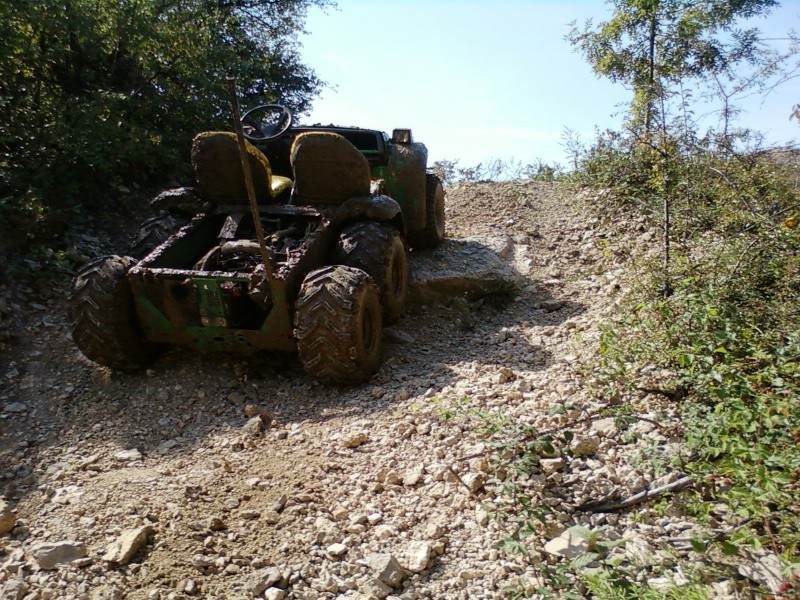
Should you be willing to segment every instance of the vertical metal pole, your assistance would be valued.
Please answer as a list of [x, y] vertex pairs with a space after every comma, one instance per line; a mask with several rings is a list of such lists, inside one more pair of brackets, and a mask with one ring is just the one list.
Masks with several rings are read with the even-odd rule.
[[272, 284], [274, 280], [274, 273], [272, 267], [271, 252], [266, 243], [264, 231], [260, 219], [260, 212], [258, 208], [248, 153], [247, 152], [237, 96], [235, 78], [230, 76], [226, 78], [229, 85], [230, 97], [242, 168], [254, 225], [265, 269], [265, 275], [272, 291]]

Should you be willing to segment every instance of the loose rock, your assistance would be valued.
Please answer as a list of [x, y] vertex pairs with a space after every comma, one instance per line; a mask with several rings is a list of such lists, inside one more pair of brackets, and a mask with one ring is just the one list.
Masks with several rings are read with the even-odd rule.
[[16, 526], [16, 516], [10, 505], [4, 500], [0, 498], [0, 535], [10, 532]]
[[356, 448], [366, 443], [369, 439], [368, 433], [364, 432], [359, 432], [355, 433], [349, 434], [342, 438], [342, 445], [346, 448]]
[[75, 541], [60, 541], [58, 542], [47, 542], [35, 544], [31, 551], [34, 559], [42, 570], [51, 570], [56, 568], [60, 564], [69, 562], [86, 557], [87, 553], [86, 547], [83, 542]]
[[573, 455], [577, 457], [590, 456], [595, 454], [599, 448], [600, 444], [600, 439], [595, 436], [576, 436], [571, 443], [571, 448]]
[[361, 585], [360, 590], [364, 595], [365, 598], [370, 600], [375, 597], [379, 600], [383, 600], [392, 593], [393, 588], [379, 579], [369, 579]]
[[588, 540], [578, 536], [568, 530], [547, 542], [544, 547], [545, 551], [551, 554], [569, 559], [573, 559], [586, 553], [588, 549]]
[[23, 581], [19, 579], [11, 579], [4, 584], [0, 589], [0, 598], [3, 600], [23, 600], [30, 587]]
[[118, 540], [109, 545], [105, 554], [103, 560], [116, 563], [122, 565], [127, 564], [147, 542], [148, 538], [154, 531], [153, 527], [149, 525], [127, 530], [122, 533]]
[[142, 459], [142, 454], [139, 450], [134, 448], [135, 449], [123, 450], [118, 452], [114, 454], [115, 460], [122, 462], [130, 462], [140, 460]]
[[250, 574], [246, 579], [245, 588], [254, 596], [259, 596], [267, 590], [281, 581], [283, 577], [281, 571], [276, 567], [272, 566], [260, 569]]
[[407, 556], [406, 569], [414, 573], [419, 573], [427, 569], [432, 555], [432, 549], [429, 543], [422, 541], [414, 541], [409, 544], [407, 551]]
[[401, 583], [405, 576], [403, 569], [393, 555], [385, 553], [380, 553], [371, 555], [366, 558], [366, 562], [373, 572], [376, 578], [387, 585], [393, 587], [397, 587]]
[[246, 423], [242, 428], [242, 431], [246, 434], [252, 437], [258, 437], [262, 435], [266, 428], [263, 418], [259, 414], [249, 419]]

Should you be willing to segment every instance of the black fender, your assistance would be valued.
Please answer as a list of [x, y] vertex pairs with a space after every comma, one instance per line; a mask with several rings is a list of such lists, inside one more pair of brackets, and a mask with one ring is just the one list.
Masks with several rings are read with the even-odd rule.
[[405, 233], [402, 210], [400, 204], [389, 196], [383, 195], [374, 195], [372, 196], [360, 196], [349, 199], [337, 208], [334, 214], [334, 220], [342, 224], [355, 221], [370, 220], [390, 223], [398, 229], [401, 233]]

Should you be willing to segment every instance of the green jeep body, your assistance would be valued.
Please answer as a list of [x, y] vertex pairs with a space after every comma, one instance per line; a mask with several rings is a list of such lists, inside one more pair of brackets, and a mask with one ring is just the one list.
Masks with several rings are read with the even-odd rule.
[[[78, 274], [70, 307], [75, 342], [88, 358], [114, 368], [126, 370], [145, 366], [166, 346], [245, 353], [267, 350], [298, 352], [308, 372], [333, 383], [357, 383], [369, 377], [380, 365], [380, 329], [387, 321], [394, 322], [402, 314], [408, 282], [407, 246], [428, 247], [438, 244], [444, 235], [443, 192], [439, 180], [426, 172], [427, 150], [423, 144], [412, 142], [409, 130], [400, 130], [392, 139], [377, 130], [335, 127], [295, 127], [275, 139], [247, 147], [251, 168], [269, 174], [257, 208], [267, 242], [271, 269], [268, 274], [256, 239], [252, 209], [243, 193], [241, 163], [236, 166], [229, 149], [205, 162], [195, 161], [199, 186], [193, 191], [203, 209], [186, 224], [138, 261], [130, 258], [111, 257], [91, 263]], [[345, 151], [315, 150], [317, 162], [302, 163], [301, 150], [321, 140]], [[346, 183], [351, 170], [358, 171], [353, 180], [359, 195], [349, 196]], [[369, 174], [362, 173], [359, 154], [366, 159]]]

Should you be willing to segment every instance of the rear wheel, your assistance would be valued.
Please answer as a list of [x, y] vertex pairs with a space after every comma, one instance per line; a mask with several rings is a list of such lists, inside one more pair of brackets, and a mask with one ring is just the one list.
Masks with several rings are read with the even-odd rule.
[[168, 214], [163, 214], [147, 220], [143, 223], [129, 249], [129, 254], [139, 259], [143, 258], [153, 250], [164, 242], [179, 229], [180, 224], [175, 218]]
[[342, 265], [335, 265], [313, 271], [304, 279], [296, 305], [295, 334], [300, 359], [308, 373], [321, 380], [339, 384], [355, 384], [363, 382], [378, 370], [380, 363], [382, 325], [380, 304], [377, 289], [365, 271]]
[[81, 352], [89, 359], [100, 364], [123, 371], [135, 370], [151, 362], [160, 354], [161, 347], [146, 340], [138, 326], [134, 309], [132, 296], [126, 273], [137, 261], [130, 257], [109, 256], [94, 261], [86, 265], [75, 277], [73, 292], [69, 300], [68, 310], [72, 325], [72, 337]]
[[412, 246], [417, 249], [427, 249], [439, 246], [445, 237], [445, 199], [443, 186], [440, 179], [435, 175], [426, 173], [426, 223], [424, 228], [416, 232], [411, 236]]
[[359, 222], [345, 228], [340, 236], [339, 245], [339, 257], [342, 264], [361, 269], [371, 276], [379, 291], [384, 321], [387, 325], [396, 323], [404, 313], [409, 284], [409, 269], [407, 253], [401, 235], [395, 228], [374, 222]]

